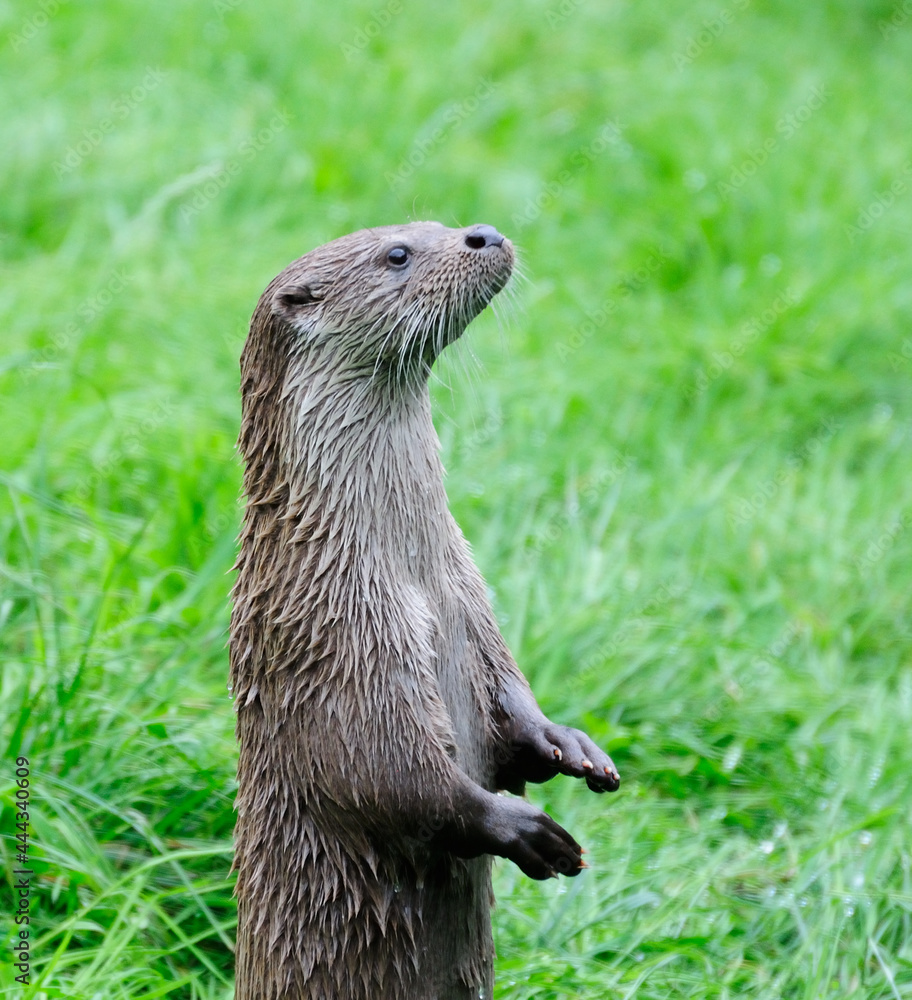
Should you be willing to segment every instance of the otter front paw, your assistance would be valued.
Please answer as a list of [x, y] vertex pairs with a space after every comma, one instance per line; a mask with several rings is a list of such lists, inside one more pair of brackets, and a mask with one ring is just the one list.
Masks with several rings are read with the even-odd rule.
[[503, 787], [511, 789], [519, 782], [527, 781], [541, 783], [560, 773], [585, 779], [589, 788], [599, 793], [618, 790], [620, 782], [619, 774], [612, 760], [582, 731], [554, 724], [545, 719], [539, 722], [524, 725], [514, 734], [510, 745], [512, 749], [509, 761], [502, 770]]
[[620, 783], [618, 771], [610, 757], [603, 751], [582, 731], [566, 727], [549, 724], [543, 731], [542, 735], [547, 742], [547, 747], [543, 749], [557, 761], [559, 773], [585, 778], [588, 787], [597, 792], [616, 791]]
[[576, 876], [586, 865], [582, 858], [582, 848], [570, 834], [545, 813], [520, 800], [498, 797], [498, 808], [489, 814], [485, 831], [490, 840], [489, 852], [512, 860], [529, 877], [539, 880], [563, 875]]

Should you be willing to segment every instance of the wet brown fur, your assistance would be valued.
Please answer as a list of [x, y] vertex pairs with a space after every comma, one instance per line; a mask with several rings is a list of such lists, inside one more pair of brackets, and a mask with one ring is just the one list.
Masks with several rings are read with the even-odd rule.
[[[524, 800], [493, 794], [562, 772], [584, 777], [596, 791], [618, 787], [613, 763], [581, 733], [554, 726], [542, 715], [502, 639], [465, 539], [448, 511], [426, 381], [434, 359], [506, 284], [514, 262], [511, 245], [487, 226], [453, 230], [434, 222], [360, 231], [318, 248], [290, 265], [268, 286], [256, 308], [241, 363], [243, 410], [239, 447], [245, 459], [245, 508], [231, 626], [231, 669], [240, 751], [236, 860], [239, 902], [236, 1000], [465, 1000], [492, 996], [490, 856], [508, 856], [534, 878], [579, 872], [579, 847], [568, 833]], [[405, 267], [390, 261], [391, 248], [409, 252]]]

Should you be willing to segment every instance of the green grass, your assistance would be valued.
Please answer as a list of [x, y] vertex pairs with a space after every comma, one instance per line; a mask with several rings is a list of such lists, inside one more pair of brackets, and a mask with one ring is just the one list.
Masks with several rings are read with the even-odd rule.
[[15, 756], [29, 757], [33, 784], [32, 988], [19, 991], [4, 929], [0, 992], [22, 997], [224, 999], [231, 995], [234, 918], [229, 869], [235, 751], [226, 677], [227, 593], [239, 513], [237, 358], [250, 312], [266, 282], [296, 255], [354, 228], [418, 218], [494, 223], [519, 243], [528, 278], [506, 323], [482, 316], [467, 338], [483, 369], [449, 358], [434, 392], [453, 508], [493, 589], [505, 633], [547, 713], [607, 742], [625, 780], [618, 796], [598, 799], [565, 779], [530, 791], [588, 847], [592, 872], [541, 886], [498, 864], [496, 925], [499, 998], [912, 998], [911, 745], [912, 446], [912, 162], [908, 92], [912, 15], [889, 0], [643, 4], [544, 2], [296, 5], [228, 0], [210, 3], [0, 5], [4, 98], [0, 230], [4, 452], [0, 520], [3, 863], [12, 886]]

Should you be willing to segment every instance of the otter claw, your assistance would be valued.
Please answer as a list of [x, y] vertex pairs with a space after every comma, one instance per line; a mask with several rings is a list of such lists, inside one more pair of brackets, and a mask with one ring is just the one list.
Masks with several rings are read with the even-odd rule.
[[583, 768], [589, 770], [593, 770], [593, 764], [587, 759], [583, 759], [581, 763]]
[[559, 747], [554, 747], [553, 752], [554, 756], [558, 761], [562, 760], [562, 752]]

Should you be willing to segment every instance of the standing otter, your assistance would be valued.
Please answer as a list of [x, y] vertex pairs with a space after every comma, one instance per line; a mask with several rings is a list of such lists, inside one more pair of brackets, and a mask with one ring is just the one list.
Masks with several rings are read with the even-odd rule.
[[321, 246], [293, 263], [268, 285], [256, 308], [241, 361], [243, 409], [239, 446], [245, 460], [246, 509], [233, 596], [230, 649], [240, 751], [236, 860], [239, 902], [236, 1000], [476, 1000], [493, 995], [490, 855], [507, 857], [534, 879], [579, 873], [581, 847], [554, 820], [522, 799], [498, 795], [562, 773], [584, 778], [594, 791], [615, 790], [620, 782], [614, 764], [584, 733], [553, 724], [543, 715], [500, 634], [481, 577], [447, 505], [426, 384], [433, 361], [509, 281], [514, 259], [511, 243], [489, 225], [459, 229], [425, 222], [363, 230]]

